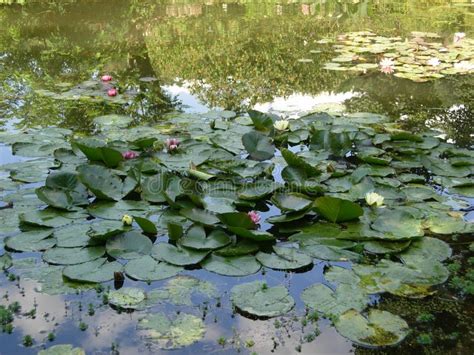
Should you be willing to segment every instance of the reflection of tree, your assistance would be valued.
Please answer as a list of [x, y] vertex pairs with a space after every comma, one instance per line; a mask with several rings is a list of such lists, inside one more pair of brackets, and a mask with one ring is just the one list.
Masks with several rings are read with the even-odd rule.
[[[310, 54], [310, 50], [316, 48], [312, 40], [342, 32], [370, 28], [375, 32], [405, 35], [414, 30], [442, 31], [451, 30], [453, 16], [460, 19], [457, 23], [464, 24], [469, 10], [462, 7], [456, 8], [450, 5], [450, 1], [430, 0], [415, 2], [407, 0], [380, 1], [298, 1], [283, 7], [281, 1], [212, 1], [192, 2], [203, 15], [186, 18], [178, 17], [191, 12], [189, 1], [181, 1], [177, 4], [167, 5], [165, 0], [158, 8], [158, 13], [164, 14], [177, 13], [177, 18], [161, 18], [149, 21], [146, 40], [153, 66], [167, 81], [177, 77], [194, 81], [193, 90], [207, 104], [229, 108], [242, 108], [242, 101], [247, 99], [247, 103], [270, 100], [275, 96], [284, 96], [294, 92], [317, 93], [323, 90], [335, 90], [350, 75], [338, 73], [321, 71], [320, 65], [329, 59], [328, 52]], [[314, 59], [314, 63], [304, 63], [297, 61], [303, 58]], [[224, 9], [218, 4], [227, 3]], [[446, 6], [451, 6], [450, 11], [446, 12]]]
[[[9, 105], [2, 116], [19, 118], [23, 124], [60, 124], [64, 126], [87, 128], [90, 121], [86, 118], [111, 112], [124, 113], [131, 113], [139, 119], [150, 118], [158, 115], [170, 107], [169, 101], [162, 91], [158, 83], [142, 83], [138, 79], [144, 76], [155, 76], [150, 65], [143, 39], [143, 30], [135, 23], [143, 18], [143, 8], [126, 1], [94, 3], [92, 7], [81, 2], [50, 2], [21, 7], [0, 7], [0, 18], [3, 26], [0, 32], [0, 51], [3, 55], [0, 65], [7, 70], [0, 74], [3, 84], [0, 88], [0, 95], [5, 99], [21, 101], [20, 105]], [[34, 90], [46, 88], [55, 91], [59, 90], [58, 84], [69, 83], [77, 84], [103, 71], [113, 72], [122, 87], [132, 87], [139, 93], [128, 107], [98, 103], [53, 100], [35, 95]]]
[[[353, 98], [346, 103], [351, 111], [358, 112], [366, 110], [386, 114], [396, 119], [403, 117], [403, 125], [407, 128], [420, 130], [426, 128], [426, 122], [431, 127], [441, 129], [447, 133], [449, 138], [455, 139], [458, 144], [466, 146], [473, 144], [474, 127], [472, 123], [474, 119], [474, 108], [472, 104], [474, 100], [474, 76], [470, 75], [458, 76], [448, 76], [446, 79], [419, 84], [406, 79], [388, 78], [380, 74], [375, 74], [370, 76], [352, 78], [344, 83], [340, 88], [349, 89], [357, 88], [364, 92], [363, 96]], [[452, 109], [461, 105], [462, 109]]]

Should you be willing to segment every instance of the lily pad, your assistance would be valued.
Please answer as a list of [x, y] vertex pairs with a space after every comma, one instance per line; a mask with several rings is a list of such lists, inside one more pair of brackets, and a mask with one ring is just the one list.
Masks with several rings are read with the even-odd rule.
[[146, 296], [145, 292], [142, 289], [130, 287], [124, 287], [118, 290], [113, 290], [108, 292], [107, 296], [109, 304], [110, 304], [119, 308], [126, 309], [135, 309], [145, 300]]
[[409, 334], [409, 325], [401, 318], [388, 312], [379, 310], [370, 310], [367, 318], [363, 316], [356, 310], [349, 310], [340, 316], [335, 322], [335, 327], [340, 334], [355, 343], [359, 345], [371, 347], [392, 346], [401, 342]]
[[336, 223], [343, 222], [353, 220], [363, 215], [363, 211], [361, 207], [357, 204], [351, 201], [333, 197], [327, 196], [323, 196], [325, 197], [320, 197], [315, 200], [314, 204], [316, 211], [326, 219], [330, 221]]
[[105, 254], [105, 248], [101, 246], [94, 246], [96, 247], [74, 248], [60, 248], [58, 247], [50, 249], [43, 253], [43, 260], [51, 264], [64, 265], [72, 265], [79, 264], [95, 260], [101, 257]]
[[161, 261], [165, 261], [170, 264], [180, 266], [193, 265], [197, 264], [207, 256], [209, 252], [205, 250], [204, 251], [191, 249], [183, 247], [177, 247], [171, 244], [165, 243], [160, 243], [155, 245], [154, 245], [151, 253], [154, 258]]
[[87, 282], [96, 283], [106, 282], [114, 279], [114, 273], [122, 271], [122, 265], [117, 262], [108, 262], [106, 258], [101, 258], [91, 261], [76, 265], [72, 265], [65, 267], [63, 271], [63, 275], [69, 279], [75, 281]]
[[53, 234], [51, 230], [41, 231], [33, 231], [25, 232], [15, 236], [11, 237], [5, 239], [5, 244], [8, 248], [13, 250], [26, 252], [29, 251], [40, 251], [49, 249], [53, 247], [56, 243], [56, 239], [49, 237]]
[[38, 355], [86, 355], [86, 353], [82, 348], [76, 347], [70, 344], [58, 344], [60, 345], [55, 345], [43, 350], [38, 351]]
[[220, 256], [213, 254], [201, 262], [201, 266], [205, 269], [212, 272], [222, 275], [227, 276], [245, 276], [254, 274], [260, 270], [261, 266], [257, 261], [254, 256], [249, 255], [228, 257]]
[[132, 260], [127, 263], [124, 270], [127, 275], [132, 278], [137, 280], [148, 281], [156, 281], [172, 277], [176, 275], [184, 269], [178, 266], [172, 265], [168, 263], [164, 262], [158, 261], [150, 256], [146, 255]]
[[313, 262], [312, 258], [307, 255], [300, 252], [297, 249], [293, 248], [280, 247], [274, 246], [273, 250], [275, 254], [271, 254], [260, 252], [256, 255], [256, 259], [264, 266], [272, 269], [279, 270], [294, 270], [304, 268], [310, 266]]
[[151, 252], [153, 243], [151, 241], [148, 237], [136, 231], [131, 231], [113, 237], [107, 240], [106, 247], [107, 254], [113, 257], [123, 259], [135, 259], [140, 258], [145, 255], [149, 255]]
[[217, 229], [213, 231], [207, 236], [203, 229], [198, 226], [194, 226], [188, 231], [186, 236], [180, 240], [180, 245], [190, 248], [200, 250], [209, 250], [218, 249], [230, 244], [231, 240], [227, 234], [221, 230]]
[[361, 289], [348, 284], [340, 284], [335, 291], [331, 290], [329, 287], [322, 284], [315, 284], [305, 289], [301, 295], [301, 298], [306, 305], [307, 306], [320, 312], [326, 316], [339, 316], [345, 312], [352, 309], [360, 311], [366, 308], [369, 302], [368, 296]]
[[281, 285], [273, 287], [268, 287], [264, 281], [255, 281], [235, 286], [231, 289], [231, 299], [232, 303], [236, 308], [245, 313], [260, 317], [274, 317], [286, 314], [294, 307], [295, 303], [293, 299], [286, 288]]
[[261, 133], [254, 131], [252, 131], [247, 133], [242, 136], [242, 142], [245, 148], [252, 158], [256, 160], [262, 161], [270, 159], [274, 156], [275, 151], [275, 147], [272, 142], [270, 138]]
[[158, 313], [156, 314], [150, 314], [139, 320], [137, 328], [147, 340], [157, 343], [160, 348], [165, 349], [175, 349], [188, 346], [201, 339], [205, 333], [205, 326], [201, 318], [185, 313], [180, 313], [172, 320], [162, 313]]
[[278, 193], [272, 196], [272, 202], [279, 208], [284, 211], [300, 211], [307, 208], [312, 205], [313, 201], [306, 196], [302, 194], [298, 193]]

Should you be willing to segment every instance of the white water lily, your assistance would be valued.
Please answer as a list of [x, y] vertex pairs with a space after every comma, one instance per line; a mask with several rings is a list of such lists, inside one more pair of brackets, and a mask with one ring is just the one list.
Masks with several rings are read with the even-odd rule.
[[375, 206], [379, 207], [383, 205], [384, 201], [384, 197], [381, 195], [377, 193], [373, 192], [370, 192], [365, 195], [365, 199], [368, 205], [371, 206], [375, 205]]
[[274, 125], [273, 125], [276, 130], [283, 131], [287, 130], [289, 126], [289, 121], [287, 120], [279, 120], [275, 122]]
[[438, 58], [434, 57], [430, 59], [427, 62], [428, 65], [435, 67], [440, 65], [441, 63], [441, 62]]
[[453, 42], [456, 43], [460, 42], [461, 40], [465, 38], [466, 34], [463, 32], [458, 32], [454, 34], [453, 38]]
[[395, 66], [395, 62], [390, 58], [383, 58], [380, 62], [379, 64], [381, 72], [385, 74], [391, 74], [394, 72]]
[[133, 217], [130, 216], [125, 214], [124, 216], [123, 214], [122, 220], [123, 224], [128, 226], [132, 225], [133, 221]]
[[473, 71], [474, 69], [474, 62], [464, 61], [462, 61], [454, 64], [454, 68], [455, 68], [459, 70], [466, 71]]

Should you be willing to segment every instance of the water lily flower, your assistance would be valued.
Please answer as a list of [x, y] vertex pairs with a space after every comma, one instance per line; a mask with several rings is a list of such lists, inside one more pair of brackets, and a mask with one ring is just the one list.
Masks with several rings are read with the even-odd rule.
[[107, 92], [108, 96], [113, 97], [117, 95], [118, 93], [117, 89], [113, 88], [109, 89]]
[[131, 151], [127, 151], [122, 153], [122, 157], [127, 160], [132, 159], [134, 159], [138, 157], [139, 155], [138, 153]]
[[454, 43], [458, 43], [467, 36], [466, 35], [464, 32], [458, 32], [454, 34], [453, 41]]
[[284, 131], [288, 129], [289, 125], [289, 121], [287, 120], [279, 120], [275, 122], [274, 125], [273, 125], [276, 130], [280, 131]]
[[459, 62], [454, 64], [454, 68], [459, 70], [466, 71], [473, 71], [474, 69], [474, 62], [465, 61], [461, 61]]
[[247, 213], [249, 214], [248, 215], [254, 224], [259, 224], [261, 219], [261, 217], [259, 213], [255, 211], [251, 211]]
[[441, 62], [438, 58], [434, 57], [432, 58], [430, 58], [427, 62], [428, 65], [435, 67], [440, 65], [441, 63]]
[[112, 76], [110, 75], [103, 75], [101, 78], [102, 81], [104, 82], [108, 82], [112, 80]]
[[395, 64], [393, 60], [389, 58], [384, 58], [380, 61], [379, 66], [380, 64], [380, 71], [385, 74], [391, 74], [394, 72], [394, 68]]
[[374, 205], [378, 207], [382, 206], [384, 202], [384, 197], [381, 195], [377, 193], [373, 192], [370, 192], [365, 195], [365, 199], [368, 205], [370, 206], [374, 206]]
[[168, 138], [170, 139], [166, 139], [165, 144], [167, 148], [167, 150], [171, 152], [172, 151], [176, 150], [179, 146], [180, 145], [180, 141], [176, 138]]
[[127, 226], [131, 226], [133, 222], [133, 217], [130, 216], [125, 214], [124, 216], [123, 214], [122, 220], [123, 224]]

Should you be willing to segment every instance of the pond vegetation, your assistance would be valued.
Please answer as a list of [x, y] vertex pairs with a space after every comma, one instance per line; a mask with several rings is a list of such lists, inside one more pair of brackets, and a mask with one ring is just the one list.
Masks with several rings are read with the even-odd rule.
[[[166, 352], [285, 353], [335, 353], [466, 352], [472, 347], [473, 243], [474, 156], [472, 140], [472, 5], [447, 1], [355, 1], [278, 3], [273, 1], [179, 2], [120, 1], [115, 4], [59, 1], [0, 4], [0, 17], [6, 25], [0, 32], [1, 121], [4, 129], [0, 133], [0, 269], [0, 317], [2, 352], [56, 354]], [[301, 95], [309, 100], [325, 91], [350, 94], [348, 100], [300, 110], [255, 109], [276, 98]], [[174, 94], [176, 87], [199, 100], [206, 110], [187, 107]]]

